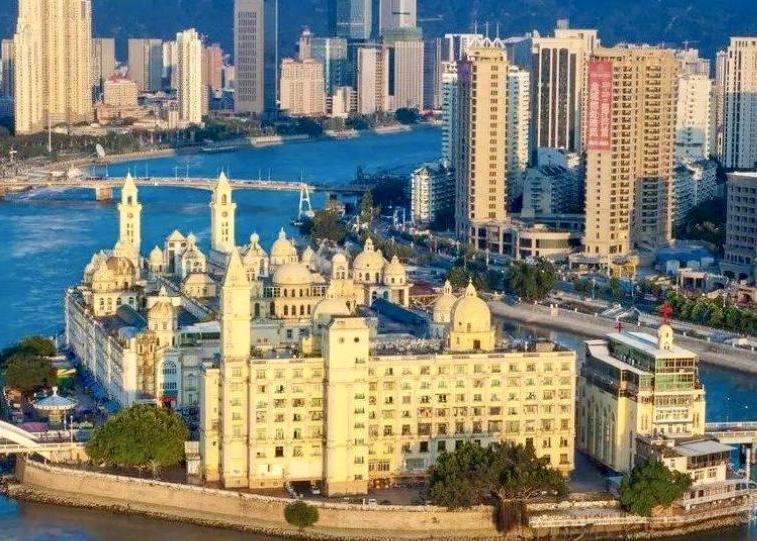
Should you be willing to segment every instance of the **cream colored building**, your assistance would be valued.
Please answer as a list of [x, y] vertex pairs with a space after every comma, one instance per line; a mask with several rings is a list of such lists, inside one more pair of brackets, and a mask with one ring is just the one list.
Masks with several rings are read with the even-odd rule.
[[124, 77], [119, 77], [113, 76], [104, 81], [103, 88], [103, 105], [117, 109], [126, 109], [138, 107], [138, 89], [136, 83]]
[[326, 112], [325, 79], [322, 64], [317, 60], [310, 58], [299, 60], [287, 58], [282, 61], [281, 68], [280, 93], [280, 108], [292, 116], [323, 116]]
[[[672, 237], [672, 190], [676, 113], [677, 64], [672, 51], [645, 47], [596, 48], [589, 66], [587, 111], [586, 172], [586, 226], [584, 240], [585, 256], [604, 266], [627, 255], [634, 250], [653, 250], [669, 243]], [[591, 72], [596, 69], [596, 78]]]
[[358, 59], [357, 66], [357, 93], [358, 105], [357, 110], [359, 114], [368, 115], [381, 111], [386, 111], [390, 110], [389, 99], [389, 61], [388, 50], [380, 45], [360, 47], [357, 54]]
[[606, 340], [590, 340], [586, 342], [586, 359], [581, 373], [578, 413], [577, 447], [595, 460], [616, 471], [624, 473], [630, 471], [637, 462], [637, 440], [641, 437], [687, 438], [703, 436], [705, 427], [705, 394], [698, 372], [698, 360], [697, 355], [674, 344], [672, 327], [664, 325], [659, 328], [657, 337], [637, 332], [610, 333]]
[[516, 66], [509, 66], [507, 77], [507, 166], [507, 194], [508, 204], [522, 195], [526, 170], [529, 162], [530, 104], [530, 75], [529, 71], [521, 69]]
[[201, 39], [196, 30], [190, 29], [177, 33], [176, 37], [177, 59], [177, 75], [176, 79], [180, 121], [186, 124], [201, 124], [202, 122], [204, 100], [207, 100], [207, 93], [204, 88], [202, 77], [202, 52], [203, 48]]
[[489, 310], [471, 285], [449, 308], [448, 336], [440, 350], [438, 339], [404, 352], [372, 341], [366, 318], [356, 316], [344, 301], [329, 295], [314, 308], [310, 334], [302, 338], [299, 347], [257, 354], [246, 336], [251, 317], [250, 289], [240, 255], [233, 254], [221, 289], [221, 361], [204, 365], [201, 387], [200, 451], [204, 481], [232, 488], [277, 487], [294, 480], [323, 483], [326, 495], [364, 493], [373, 482], [423, 475], [439, 454], [472, 440], [482, 445], [504, 440], [530, 445], [566, 474], [573, 469], [575, 354], [545, 343], [530, 351], [502, 348], [496, 341]]
[[90, 0], [19, 0], [16, 32], [14, 38], [14, 103], [15, 129], [17, 134], [27, 134], [42, 131], [49, 125], [91, 121], [93, 114], [91, 79], [91, 53], [92, 17]]
[[679, 75], [678, 84], [676, 124], [675, 157], [677, 162], [688, 162], [708, 159], [711, 153], [711, 145], [710, 141], [712, 117], [711, 105], [712, 93], [712, 83], [707, 74], [699, 74], [683, 73]]
[[723, 151], [722, 162], [724, 167], [729, 168], [754, 170], [757, 166], [757, 138], [754, 134], [757, 130], [757, 62], [757, 35], [747, 37], [732, 37], [724, 59], [723, 74]]
[[456, 224], [458, 238], [482, 250], [486, 249], [499, 254], [502, 250], [502, 238], [507, 220], [507, 170], [508, 146], [507, 142], [508, 122], [507, 108], [508, 104], [508, 63], [504, 49], [493, 47], [475, 46], [468, 49], [464, 60], [458, 63], [459, 107], [460, 127], [457, 134], [459, 138], [457, 162], [454, 167], [456, 174]]

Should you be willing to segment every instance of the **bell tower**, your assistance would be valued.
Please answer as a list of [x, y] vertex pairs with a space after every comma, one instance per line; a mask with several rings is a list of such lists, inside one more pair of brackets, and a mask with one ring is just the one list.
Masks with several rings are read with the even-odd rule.
[[213, 191], [212, 199], [210, 204], [211, 212], [211, 250], [223, 253], [230, 253], [235, 245], [235, 215], [236, 205], [232, 200], [232, 190], [230, 184], [226, 175], [222, 172]]
[[121, 193], [121, 200], [118, 205], [119, 219], [119, 236], [118, 243], [121, 249], [128, 253], [128, 256], [132, 261], [137, 269], [139, 269], [139, 259], [141, 239], [141, 216], [142, 206], [138, 201], [138, 195], [137, 188], [131, 174], [127, 174]]

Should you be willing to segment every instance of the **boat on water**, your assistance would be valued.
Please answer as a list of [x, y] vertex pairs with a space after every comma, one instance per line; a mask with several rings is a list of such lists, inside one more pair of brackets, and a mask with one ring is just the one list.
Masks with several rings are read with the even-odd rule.
[[239, 147], [232, 145], [227, 145], [223, 146], [207, 146], [201, 147], [201, 153], [212, 154], [231, 152], [236, 151]]

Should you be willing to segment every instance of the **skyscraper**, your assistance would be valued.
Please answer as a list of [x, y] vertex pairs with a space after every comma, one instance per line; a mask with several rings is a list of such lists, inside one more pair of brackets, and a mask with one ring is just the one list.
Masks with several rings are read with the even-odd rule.
[[725, 84], [723, 132], [723, 165], [727, 168], [750, 169], [757, 168], [757, 104], [757, 37], [731, 37], [725, 62]]
[[223, 85], [222, 79], [223, 63], [223, 51], [219, 44], [215, 43], [203, 49], [203, 81], [211, 90], [216, 91], [220, 90]]
[[384, 34], [384, 44], [389, 54], [389, 92], [392, 97], [391, 109], [405, 108], [423, 108], [424, 94], [424, 44], [420, 29], [413, 27], [404, 27], [406, 28], [387, 29]]
[[442, 72], [443, 70], [441, 57], [442, 51], [442, 38], [436, 38], [424, 41], [424, 73], [423, 77], [424, 91], [424, 95], [423, 108], [427, 110], [435, 110], [441, 107]]
[[581, 136], [581, 111], [583, 96], [584, 68], [587, 59], [598, 42], [596, 30], [585, 30], [557, 28], [554, 37], [533, 37], [532, 84], [532, 148], [544, 147], [563, 148], [571, 152], [580, 151], [582, 147]]
[[596, 49], [588, 67], [586, 126], [586, 225], [584, 243], [586, 255], [597, 259], [598, 264], [610, 264], [634, 250], [651, 250], [670, 242], [672, 234], [672, 206], [673, 152], [675, 133], [677, 64], [672, 51], [652, 48], [616, 47]]
[[110, 77], [114, 72], [116, 63], [115, 54], [115, 40], [112, 38], [92, 38], [92, 84], [97, 93], [101, 93], [103, 87], [104, 81]]
[[459, 114], [459, 92], [457, 66], [457, 61], [443, 62], [441, 101], [442, 113], [442, 164], [446, 167], [452, 167], [458, 163], [457, 159], [458, 153], [457, 147], [460, 142], [458, 135], [458, 131], [463, 128], [460, 123]]
[[457, 162], [455, 166], [456, 184], [456, 225], [458, 238], [480, 249], [502, 254], [504, 229], [507, 218], [506, 202], [507, 150], [507, 112], [508, 64], [503, 48], [475, 46], [468, 49], [464, 60], [458, 63], [459, 104], [460, 122]]
[[14, 93], [14, 39], [3, 39], [0, 43], [0, 58], [2, 62], [2, 82], [0, 85], [0, 94], [6, 97], [12, 97]]
[[92, 29], [90, 0], [60, 0], [53, 2], [42, 0], [19, 0], [19, 7], [16, 33], [14, 37], [14, 70], [15, 124], [17, 133], [32, 133], [42, 130], [48, 124], [73, 123], [90, 120], [93, 112], [91, 85], [91, 39]]
[[370, 45], [358, 49], [357, 75], [358, 113], [368, 115], [380, 111], [388, 110], [389, 92], [389, 80], [388, 69], [389, 65], [388, 50], [380, 45]]
[[677, 113], [676, 130], [675, 153], [676, 160], [680, 162], [706, 159], [710, 156], [711, 114], [711, 102], [712, 82], [706, 74], [698, 73], [680, 73], [678, 80]]
[[159, 39], [128, 39], [128, 77], [136, 83], [141, 92], [155, 92], [161, 90], [162, 86], [163, 66], [163, 42]]
[[415, 27], [417, 24], [417, 7], [416, 0], [380, 0], [380, 19], [379, 26], [382, 36], [385, 30], [407, 27]]
[[327, 94], [332, 95], [336, 87], [347, 85], [347, 71], [348, 67], [347, 54], [347, 42], [344, 38], [322, 37], [317, 37], [312, 39], [311, 50], [311, 54], [313, 58], [321, 63], [323, 67]]
[[725, 107], [725, 88], [727, 51], [718, 51], [716, 55], [715, 72], [715, 77], [713, 87], [713, 116], [714, 116], [712, 128], [713, 132], [711, 139], [712, 151], [717, 156], [721, 163], [723, 162], [724, 148], [723, 131], [724, 127]]
[[721, 267], [722, 272], [732, 278], [739, 280], [749, 280], [753, 282], [757, 276], [757, 199], [755, 195], [757, 191], [757, 174], [751, 172], [737, 173], [729, 174], [727, 185], [727, 219], [726, 238], [724, 250], [724, 257]]
[[510, 64], [507, 75], [507, 138], [507, 196], [510, 203], [522, 195], [524, 178], [529, 160], [530, 89], [530, 72]]
[[203, 105], [203, 97], [208, 95], [203, 91], [202, 68], [202, 53], [203, 47], [201, 39], [195, 29], [189, 29], [176, 34], [177, 59], [177, 93], [179, 109], [179, 117], [182, 122], [189, 124], [198, 124], [202, 123]]
[[331, 35], [344, 38], [350, 40], [367, 40], [371, 38], [372, 20], [372, 0], [329, 0], [329, 30]]
[[278, 89], [278, 0], [234, 0], [234, 36], [236, 79], [235, 110], [241, 113], [254, 113], [259, 114], [265, 111], [272, 111], [276, 109]]
[[292, 116], [321, 116], [325, 114], [326, 101], [323, 68], [317, 60], [310, 58], [299, 60], [288, 58], [282, 61], [281, 74], [281, 109]]

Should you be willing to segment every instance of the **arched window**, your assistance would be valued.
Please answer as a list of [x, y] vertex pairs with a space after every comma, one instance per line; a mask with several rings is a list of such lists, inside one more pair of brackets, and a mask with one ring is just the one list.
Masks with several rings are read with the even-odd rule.
[[283, 314], [284, 316], [288, 316], [288, 305], [284, 305], [283, 310]]
[[223, 194], [221, 200], [222, 198], [222, 204], [226, 205], [227, 203], [227, 195]]
[[177, 370], [176, 365], [173, 361], [169, 361], [163, 364], [163, 373], [164, 377], [174, 376], [177, 374]]

